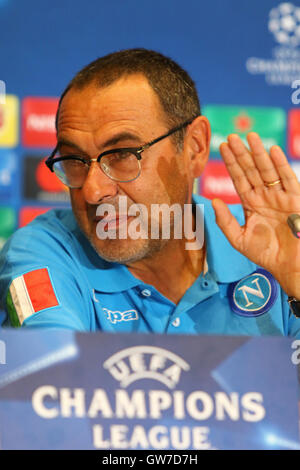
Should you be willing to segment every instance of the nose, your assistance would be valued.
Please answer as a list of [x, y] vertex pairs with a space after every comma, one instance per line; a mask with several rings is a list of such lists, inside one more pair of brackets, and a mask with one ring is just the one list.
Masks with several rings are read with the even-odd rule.
[[106, 198], [116, 196], [118, 192], [118, 186], [117, 182], [111, 179], [102, 171], [97, 162], [92, 162], [87, 176], [85, 181], [82, 187], [82, 192], [85, 199], [87, 203], [92, 204], [97, 204]]

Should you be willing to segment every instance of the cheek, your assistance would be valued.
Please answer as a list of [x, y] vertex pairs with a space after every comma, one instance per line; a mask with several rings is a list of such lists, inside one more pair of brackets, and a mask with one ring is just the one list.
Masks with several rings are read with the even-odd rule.
[[186, 197], [186, 193], [188, 186], [188, 177], [181, 155], [176, 155], [170, 160], [162, 158], [159, 161], [156, 170], [158, 179], [160, 184], [168, 198], [171, 204], [177, 202], [185, 202]]
[[78, 189], [70, 189], [70, 197], [71, 201], [72, 209], [77, 218], [83, 219], [85, 216], [87, 212], [87, 206], [82, 194], [82, 191]]
[[70, 197], [73, 210], [74, 208], [75, 210], [80, 201], [80, 196], [78, 192], [78, 190], [74, 189], [70, 189]]

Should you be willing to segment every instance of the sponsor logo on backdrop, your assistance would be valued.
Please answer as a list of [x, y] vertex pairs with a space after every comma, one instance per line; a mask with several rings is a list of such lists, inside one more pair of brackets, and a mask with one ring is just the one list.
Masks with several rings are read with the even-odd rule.
[[265, 107], [249, 107], [227, 106], [209, 105], [203, 108], [203, 113], [208, 118], [211, 123], [212, 128], [211, 151], [214, 154], [219, 154], [219, 147], [221, 143], [227, 140], [227, 136], [231, 133], [235, 133], [239, 134], [243, 141], [247, 144], [246, 136], [248, 132], [254, 131], [259, 134], [266, 149], [269, 150], [271, 146], [276, 144], [285, 147], [286, 112], [281, 108]]
[[22, 101], [22, 142], [24, 146], [35, 147], [54, 147], [56, 143], [55, 117], [58, 105], [58, 98], [50, 98], [28, 97]]
[[288, 118], [288, 151], [291, 158], [296, 159], [300, 159], [300, 109], [293, 109], [289, 111]]
[[235, 189], [231, 178], [226, 168], [225, 164], [221, 161], [209, 161], [201, 177], [201, 194], [208, 199], [219, 198], [225, 202], [229, 204], [234, 203], [240, 203], [240, 199]]
[[18, 185], [17, 176], [17, 156], [14, 151], [8, 150], [0, 149], [0, 197], [2, 201], [6, 199], [10, 199], [16, 195], [16, 186]]
[[238, 133], [246, 133], [250, 132], [253, 128], [254, 124], [254, 119], [245, 110], [241, 110], [238, 114], [238, 115], [233, 118], [234, 125], [235, 129]]
[[5, 103], [0, 103], [0, 147], [15, 147], [18, 143], [18, 138], [19, 128], [18, 124], [19, 118], [19, 102], [17, 97], [13, 95], [6, 95], [5, 99]]
[[261, 75], [265, 77], [265, 81], [271, 85], [286, 85], [290, 86], [293, 81], [300, 77], [300, 7], [288, 2], [283, 2], [270, 10], [266, 25], [267, 31], [272, 35], [276, 45], [271, 51], [271, 57], [267, 58], [255, 57], [249, 57], [246, 61], [246, 68], [249, 73], [253, 75]]
[[19, 214], [19, 228], [23, 227], [29, 223], [38, 216], [45, 213], [52, 208], [47, 207], [43, 207], [25, 206], [20, 209]]
[[16, 228], [16, 213], [12, 208], [4, 206], [0, 207], [0, 249], [1, 249], [5, 242], [13, 233]]
[[25, 199], [28, 199], [46, 202], [69, 202], [69, 191], [59, 180], [54, 173], [51, 173], [44, 163], [45, 159], [37, 156], [33, 156], [29, 155], [24, 157], [24, 181], [23, 194]]

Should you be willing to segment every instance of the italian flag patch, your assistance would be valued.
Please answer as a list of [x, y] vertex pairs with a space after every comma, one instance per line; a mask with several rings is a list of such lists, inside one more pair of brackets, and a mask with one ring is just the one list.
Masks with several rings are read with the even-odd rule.
[[26, 318], [42, 310], [60, 305], [55, 294], [47, 268], [42, 268], [27, 273], [14, 279], [9, 288], [6, 300], [7, 309], [12, 326], [17, 327], [21, 326]]

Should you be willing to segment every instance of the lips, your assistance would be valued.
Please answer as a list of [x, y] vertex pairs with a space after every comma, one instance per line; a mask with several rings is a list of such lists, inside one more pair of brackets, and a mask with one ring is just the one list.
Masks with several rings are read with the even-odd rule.
[[114, 216], [108, 215], [103, 217], [101, 216], [96, 216], [94, 219], [95, 222], [98, 223], [100, 222], [102, 226], [104, 231], [109, 231], [114, 230], [122, 226], [127, 223], [130, 218], [127, 214], [117, 214]]

